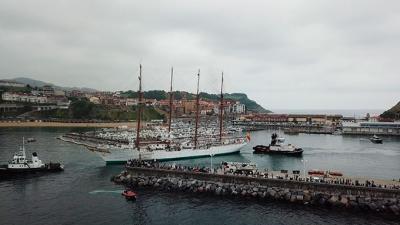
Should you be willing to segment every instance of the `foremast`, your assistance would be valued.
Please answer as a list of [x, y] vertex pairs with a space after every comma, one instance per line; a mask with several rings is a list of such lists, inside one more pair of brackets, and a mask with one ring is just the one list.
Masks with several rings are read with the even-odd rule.
[[196, 109], [195, 124], [195, 128], [194, 145], [194, 149], [197, 149], [198, 136], [198, 132], [199, 114], [199, 85], [200, 73], [200, 69], [198, 70], [197, 79], [197, 85], [196, 102]]
[[223, 127], [223, 110], [224, 112], [223, 107], [224, 107], [223, 104], [223, 87], [224, 75], [222, 71], [221, 85], [220, 102], [220, 108], [219, 119], [220, 125], [219, 123], [220, 128], [219, 139], [220, 143], [222, 143]]
[[172, 116], [173, 106], [173, 91], [172, 87], [173, 77], [173, 67], [171, 67], [171, 72], [170, 83], [170, 87], [169, 104], [169, 114], [168, 129], [169, 135], [171, 131]]
[[24, 160], [26, 159], [25, 143], [25, 140], [23, 136], [22, 148], [22, 152]]
[[143, 99], [142, 86], [142, 66], [140, 63], [139, 74], [139, 78], [138, 76], [139, 82], [138, 99], [137, 116], [137, 120], [136, 139], [136, 144], [135, 142], [136, 147], [139, 152], [139, 160], [141, 159], [140, 148], [140, 137], [141, 119], [142, 103]]

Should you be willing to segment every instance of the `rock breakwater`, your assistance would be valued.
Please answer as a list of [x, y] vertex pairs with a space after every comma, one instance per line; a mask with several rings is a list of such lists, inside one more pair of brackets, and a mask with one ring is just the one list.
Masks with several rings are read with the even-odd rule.
[[399, 193], [393, 191], [388, 194], [379, 193], [375, 194], [369, 189], [366, 191], [355, 191], [353, 190], [345, 191], [341, 189], [334, 191], [325, 187], [311, 186], [296, 188], [291, 184], [285, 185], [278, 183], [262, 183], [251, 179], [244, 182], [223, 178], [218, 180], [214, 179], [208, 179], [206, 175], [193, 173], [182, 175], [183, 174], [168, 173], [168, 171], [148, 170], [144, 174], [141, 168], [137, 170], [132, 168], [128, 171], [124, 171], [110, 179], [114, 182], [135, 188], [152, 188], [156, 190], [182, 192], [222, 196], [255, 199], [269, 201], [274, 200], [313, 206], [320, 207], [329, 207], [334, 208], [367, 212], [374, 212], [381, 215], [393, 217], [400, 220], [400, 202]]

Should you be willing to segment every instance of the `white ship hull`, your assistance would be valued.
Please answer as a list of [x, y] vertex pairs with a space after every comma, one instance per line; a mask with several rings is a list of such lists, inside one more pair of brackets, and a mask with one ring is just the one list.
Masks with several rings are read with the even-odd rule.
[[[153, 151], [142, 150], [140, 154], [141, 159], [146, 160], [158, 160], [162, 161], [183, 159], [187, 158], [210, 157], [210, 155], [216, 156], [219, 155], [224, 155], [228, 154], [239, 153], [241, 148], [245, 146], [248, 143], [244, 142], [239, 144], [233, 144], [217, 146], [213, 146], [207, 149], [195, 149], [197, 150], [189, 149], [185, 149], [178, 151], [157, 150]], [[129, 149], [114, 148], [100, 151], [94, 151], [108, 164], [115, 164], [126, 163], [127, 160], [132, 159], [139, 159], [139, 152], [135, 149]]]

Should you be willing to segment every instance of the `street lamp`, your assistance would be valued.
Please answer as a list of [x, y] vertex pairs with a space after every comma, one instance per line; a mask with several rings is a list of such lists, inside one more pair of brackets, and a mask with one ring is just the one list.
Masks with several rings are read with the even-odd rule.
[[305, 180], [306, 178], [306, 164], [307, 160], [303, 159], [301, 160], [303, 163], [303, 176]]
[[213, 158], [214, 154], [210, 154], [211, 160], [210, 172], [213, 173]]

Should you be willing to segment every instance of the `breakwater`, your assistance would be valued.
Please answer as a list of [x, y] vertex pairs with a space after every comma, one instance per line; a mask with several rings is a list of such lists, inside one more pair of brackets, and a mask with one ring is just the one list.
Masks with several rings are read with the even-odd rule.
[[259, 199], [264, 200], [276, 200], [319, 207], [328, 207], [369, 212], [374, 212], [381, 215], [394, 217], [400, 220], [400, 190], [342, 185], [321, 183], [304, 182], [298, 181], [250, 177], [224, 174], [214, 174], [153, 168], [131, 167], [127, 167], [127, 170], [118, 175], [112, 177], [112, 181], [132, 187], [143, 187], [154, 188], [158, 190], [200, 193], [227, 196]]

